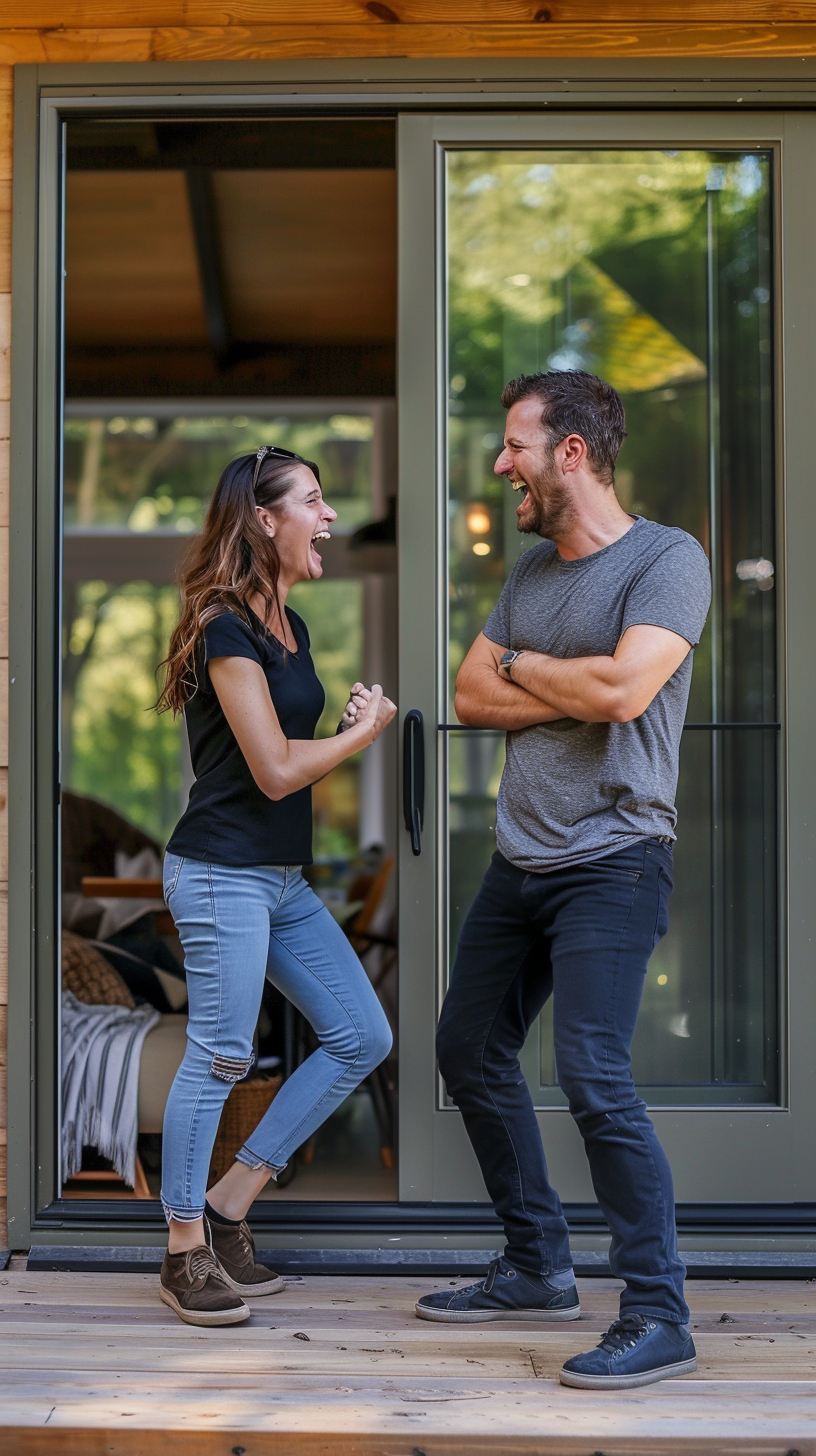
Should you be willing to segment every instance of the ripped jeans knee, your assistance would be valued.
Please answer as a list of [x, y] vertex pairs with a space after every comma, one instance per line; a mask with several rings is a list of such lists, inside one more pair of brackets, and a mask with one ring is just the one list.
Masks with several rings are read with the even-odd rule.
[[248, 1057], [232, 1057], [215, 1051], [212, 1058], [210, 1069], [212, 1075], [222, 1081], [233, 1084], [244, 1079], [255, 1062], [255, 1054], [251, 1051]]

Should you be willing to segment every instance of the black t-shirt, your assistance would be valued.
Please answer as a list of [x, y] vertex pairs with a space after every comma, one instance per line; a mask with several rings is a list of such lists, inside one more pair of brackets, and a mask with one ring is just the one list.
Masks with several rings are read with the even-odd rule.
[[287, 616], [297, 644], [297, 653], [285, 652], [279, 642], [253, 617], [254, 630], [231, 611], [206, 624], [197, 657], [198, 688], [184, 710], [195, 781], [190, 791], [188, 805], [168, 844], [169, 852], [197, 860], [233, 866], [310, 863], [312, 858], [312, 822], [311, 787], [305, 787], [277, 801], [270, 800], [256, 784], [209, 679], [207, 662], [220, 657], [241, 657], [260, 663], [283, 732], [289, 740], [311, 740], [326, 700], [310, 655], [308, 631], [303, 620], [287, 608]]

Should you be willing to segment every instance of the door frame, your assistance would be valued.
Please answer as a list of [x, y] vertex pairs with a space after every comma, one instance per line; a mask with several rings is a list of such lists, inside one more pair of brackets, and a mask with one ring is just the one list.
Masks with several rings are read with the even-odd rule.
[[[494, 62], [326, 61], [102, 65], [36, 65], [15, 67], [13, 225], [9, 827], [12, 849], [9, 874], [9, 1242], [15, 1249], [38, 1243], [160, 1243], [162, 1219], [109, 1204], [58, 1205], [53, 1201], [57, 1088], [55, 943], [56, 824], [53, 806], [57, 511], [59, 482], [61, 145], [62, 123], [71, 116], [302, 111], [327, 109], [393, 113], [437, 109], [550, 113], [554, 120], [574, 111], [727, 109], [743, 121], [743, 106], [808, 110], [816, 101], [816, 61], [731, 61], [681, 60], [574, 61], [566, 82], [563, 59]], [[433, 1241], [463, 1248], [496, 1229], [487, 1206], [427, 1206], [423, 1170], [425, 1113], [418, 1085], [426, 1070], [435, 1088], [432, 1013], [425, 1016], [421, 1060], [403, 1075], [401, 1204], [354, 1211], [346, 1207], [275, 1209], [276, 1238], [282, 1243], [367, 1247], [390, 1229], [406, 1244]], [[805, 726], [787, 740], [791, 783], [797, 782], [797, 825], [790, 852], [791, 950], [802, 960], [816, 928], [806, 869], [816, 847], [806, 824], [816, 824], [816, 774], [809, 769]], [[401, 451], [413, 458], [410, 480], [424, 461], [423, 489], [437, 478], [440, 441], [423, 437], [436, 384], [417, 367], [426, 355], [424, 312], [418, 308], [400, 343]], [[783, 1225], [796, 1245], [816, 1234], [816, 1207], [743, 1210], [688, 1208], [689, 1227], [705, 1231], [751, 1229], [754, 1245]], [[802, 488], [788, 550], [788, 572], [799, 584], [788, 637], [790, 658], [807, 662], [807, 539], [816, 540], [816, 506], [806, 502], [806, 461], [798, 460], [794, 473]], [[402, 918], [435, 959], [436, 941], [417, 912], [418, 866], [405, 842], [401, 845]], [[423, 571], [428, 544], [419, 503], [405, 490], [400, 511], [400, 530], [417, 548], [413, 563]], [[788, 694], [792, 722], [804, 725], [816, 707], [816, 681], [798, 672]], [[437, 722], [419, 671], [406, 661], [401, 708], [424, 707], [427, 727]], [[401, 609], [426, 626], [435, 601], [416, 590], [401, 582]], [[601, 1227], [594, 1208], [573, 1208], [574, 1222], [590, 1236]], [[403, 258], [401, 287], [422, 282], [418, 259]], [[799, 234], [804, 241], [816, 220], [799, 203]], [[410, 1016], [414, 1000], [403, 979], [403, 1014]], [[813, 320], [813, 305], [803, 296], [801, 316]], [[431, 772], [426, 803], [437, 792]]]

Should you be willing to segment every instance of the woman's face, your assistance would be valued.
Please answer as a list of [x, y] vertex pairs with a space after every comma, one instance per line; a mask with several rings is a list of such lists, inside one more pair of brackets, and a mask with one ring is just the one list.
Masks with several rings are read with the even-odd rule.
[[322, 540], [329, 539], [329, 528], [338, 515], [323, 499], [321, 489], [312, 471], [306, 466], [300, 465], [295, 468], [293, 483], [287, 493], [274, 509], [257, 508], [262, 525], [273, 538], [278, 551], [281, 569], [280, 584], [288, 587], [299, 581], [318, 579], [323, 573], [322, 559], [317, 548]]

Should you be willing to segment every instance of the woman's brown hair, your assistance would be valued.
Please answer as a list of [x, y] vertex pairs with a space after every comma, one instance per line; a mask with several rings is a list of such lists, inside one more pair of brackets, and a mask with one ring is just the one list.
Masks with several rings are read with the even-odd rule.
[[264, 605], [264, 621], [274, 613], [282, 620], [278, 589], [281, 563], [274, 540], [262, 529], [255, 507], [273, 508], [280, 504], [294, 483], [296, 469], [303, 464], [319, 478], [315, 464], [294, 454], [284, 459], [270, 451], [258, 464], [258, 455], [243, 455], [230, 463], [220, 477], [201, 530], [190, 547], [182, 571], [180, 584], [181, 616], [171, 638], [167, 657], [159, 666], [166, 669], [164, 686], [156, 704], [157, 711], [181, 712], [198, 687], [196, 659], [198, 645], [207, 624], [226, 611], [234, 612], [252, 627], [249, 602], [259, 595]]

